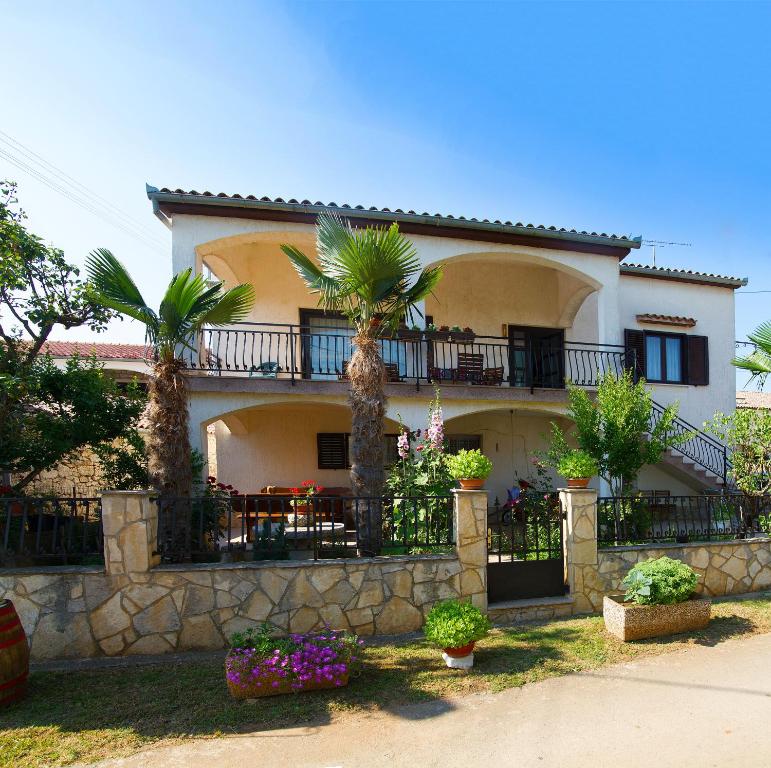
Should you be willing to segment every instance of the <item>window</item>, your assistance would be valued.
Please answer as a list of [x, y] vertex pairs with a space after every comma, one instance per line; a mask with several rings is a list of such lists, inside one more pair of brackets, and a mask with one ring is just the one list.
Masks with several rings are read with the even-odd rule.
[[451, 454], [457, 454], [461, 449], [470, 450], [481, 449], [481, 436], [477, 435], [447, 435], [447, 451]]
[[677, 334], [663, 334], [645, 332], [645, 341], [646, 377], [649, 381], [658, 382], [684, 383], [683, 370], [684, 336]]
[[[349, 469], [351, 465], [350, 454], [350, 435], [346, 433], [317, 433], [318, 469]], [[384, 466], [389, 467], [398, 461], [397, 434], [386, 434], [384, 438]]]

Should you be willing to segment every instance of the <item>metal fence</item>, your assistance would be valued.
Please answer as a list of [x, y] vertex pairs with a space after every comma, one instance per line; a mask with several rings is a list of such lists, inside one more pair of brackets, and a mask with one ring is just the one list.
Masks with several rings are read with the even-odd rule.
[[95, 565], [103, 562], [103, 542], [101, 516], [101, 502], [99, 498], [68, 497], [2, 497], [0, 501], [0, 567], [19, 567], [41, 565]]
[[602, 497], [598, 499], [598, 541], [601, 546], [628, 545], [651, 543], [676, 543], [721, 541], [745, 538], [757, 535], [771, 533], [771, 496], [747, 497], [736, 494], [721, 495], [638, 497]]
[[174, 561], [188, 557], [200, 561], [235, 560], [294, 560], [356, 557], [361, 548], [360, 532], [369, 527], [382, 542], [382, 555], [390, 555], [444, 552], [453, 546], [453, 500], [451, 496], [404, 497], [365, 497], [314, 495], [310, 497], [271, 494], [223, 495], [190, 497], [160, 497], [155, 500], [158, 506], [158, 551], [165, 561]]
[[562, 559], [562, 515], [558, 495], [553, 492], [529, 492], [522, 493], [515, 501], [501, 505], [497, 500], [488, 510], [488, 561], [493, 562]]

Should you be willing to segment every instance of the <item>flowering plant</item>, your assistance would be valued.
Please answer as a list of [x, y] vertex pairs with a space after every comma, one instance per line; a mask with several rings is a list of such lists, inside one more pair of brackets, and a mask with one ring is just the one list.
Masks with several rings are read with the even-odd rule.
[[294, 487], [290, 489], [291, 493], [295, 496], [290, 502], [291, 506], [295, 507], [306, 504], [311, 500], [314, 495], [322, 493], [325, 487], [316, 484], [314, 480], [306, 480], [301, 483], [301, 487]]
[[293, 634], [283, 638], [272, 638], [270, 625], [265, 623], [258, 629], [234, 634], [231, 638], [231, 649], [225, 661], [227, 684], [235, 697], [247, 697], [287, 692], [319, 687], [340, 687], [347, 683], [349, 675], [359, 669], [359, 647], [364, 643], [354, 635], [344, 631], [328, 630], [313, 633]]

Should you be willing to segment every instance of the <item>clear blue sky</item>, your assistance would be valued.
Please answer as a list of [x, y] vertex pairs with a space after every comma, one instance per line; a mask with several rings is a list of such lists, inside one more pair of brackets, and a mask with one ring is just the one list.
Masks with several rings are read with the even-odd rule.
[[[762, 3], [535, 3], [294, 3], [218, 2], [44, 3], [1, 0], [5, 79], [0, 128], [121, 208], [168, 243], [168, 233], [152, 216], [143, 184], [408, 208], [615, 232], [693, 243], [693, 247], [659, 250], [658, 264], [750, 277], [749, 290], [771, 290], [768, 228], [771, 168], [771, 5]], [[148, 299], [157, 300], [170, 272], [170, 260], [51, 191], [0, 157], [0, 176], [17, 178], [32, 227], [79, 261], [95, 246], [111, 247], [132, 268]], [[737, 295], [737, 337], [771, 316], [771, 293]], [[113, 339], [141, 340], [141, 329], [124, 322], [110, 331]]]

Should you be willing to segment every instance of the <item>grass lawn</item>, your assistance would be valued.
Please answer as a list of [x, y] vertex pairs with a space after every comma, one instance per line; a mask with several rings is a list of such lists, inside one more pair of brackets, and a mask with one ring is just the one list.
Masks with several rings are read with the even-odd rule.
[[384, 710], [411, 703], [457, 697], [478, 692], [494, 692], [551, 677], [702, 644], [710, 645], [735, 637], [771, 631], [771, 597], [765, 595], [760, 599], [714, 603], [713, 620], [706, 630], [669, 639], [623, 644], [605, 633], [601, 617], [578, 618], [495, 630], [475, 651], [475, 668], [469, 673], [445, 668], [438, 651], [421, 642], [370, 647], [364, 652], [365, 668], [345, 689], [268, 698], [244, 703], [233, 702], [227, 693], [220, 661], [191, 662], [83, 672], [39, 672], [32, 674], [28, 699], [0, 712], [0, 767], [57, 766], [123, 756], [150, 744], [293, 726], [311, 721], [322, 723], [354, 713]]

